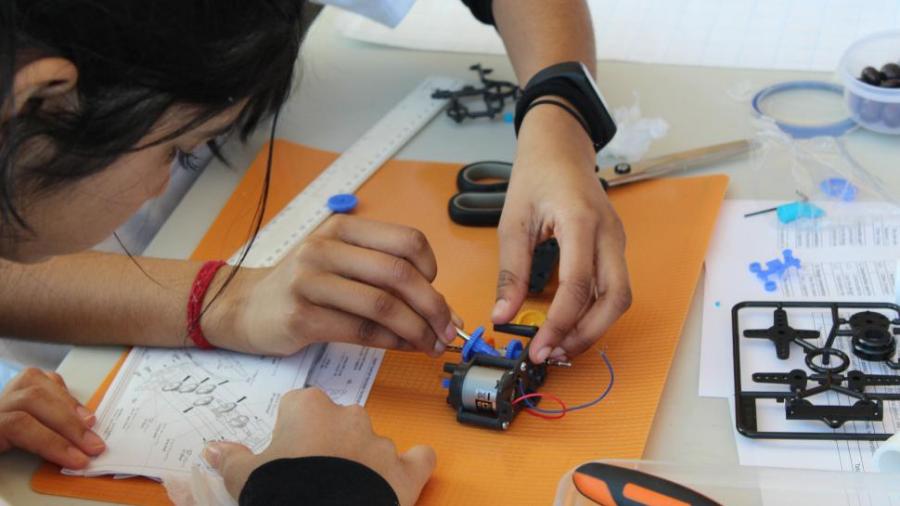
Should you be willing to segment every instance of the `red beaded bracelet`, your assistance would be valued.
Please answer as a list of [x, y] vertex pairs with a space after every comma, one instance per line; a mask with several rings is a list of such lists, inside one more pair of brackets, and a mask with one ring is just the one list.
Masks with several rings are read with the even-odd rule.
[[197, 274], [192, 285], [187, 307], [187, 330], [190, 338], [198, 348], [206, 350], [214, 349], [214, 347], [206, 338], [203, 333], [200, 323], [200, 319], [203, 307], [203, 302], [207, 291], [218, 270], [227, 263], [221, 260], [205, 262]]

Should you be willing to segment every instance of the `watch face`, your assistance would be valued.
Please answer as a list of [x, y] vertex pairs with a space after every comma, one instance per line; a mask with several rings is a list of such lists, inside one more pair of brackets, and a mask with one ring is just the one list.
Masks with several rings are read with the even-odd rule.
[[579, 62], [584, 75], [594, 92], [601, 102], [604, 108], [609, 112], [609, 108], [606, 102], [604, 97], [598, 88], [591, 73], [584, 63]]

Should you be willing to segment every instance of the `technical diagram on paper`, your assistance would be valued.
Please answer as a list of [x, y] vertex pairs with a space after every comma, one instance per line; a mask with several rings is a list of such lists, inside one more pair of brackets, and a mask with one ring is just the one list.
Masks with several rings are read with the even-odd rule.
[[263, 450], [270, 440], [281, 396], [288, 391], [310, 385], [321, 386], [339, 404], [364, 403], [370, 390], [384, 351], [347, 344], [314, 345], [291, 357], [261, 357], [225, 351], [212, 351], [135, 348], [129, 354], [98, 409], [95, 430], [105, 440], [108, 450], [82, 471], [64, 470], [64, 473], [93, 476], [102, 474], [139, 475], [156, 478], [173, 473], [188, 473], [208, 441], [221, 440], [243, 443], [256, 453]]

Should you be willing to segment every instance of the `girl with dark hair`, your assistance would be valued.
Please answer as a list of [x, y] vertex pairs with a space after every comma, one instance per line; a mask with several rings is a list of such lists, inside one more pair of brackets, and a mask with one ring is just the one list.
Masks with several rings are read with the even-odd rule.
[[[312, 342], [342, 340], [393, 349], [416, 350], [438, 356], [455, 336], [456, 317], [432, 284], [438, 266], [425, 235], [409, 227], [334, 216], [277, 266], [269, 269], [222, 268], [220, 264], [141, 258], [138, 269], [128, 257], [80, 252], [105, 238], [144, 203], [165, 189], [172, 160], [231, 131], [244, 138], [262, 124], [273, 132], [278, 110], [286, 99], [304, 29], [302, 0], [135, 1], [129, 0], [0, 0], [0, 297], [0, 335], [79, 344], [131, 344], [149, 346], [211, 346], [258, 354], [290, 355]], [[528, 110], [521, 125], [515, 166], [501, 226], [501, 266], [494, 322], [510, 321], [525, 298], [532, 246], [555, 234], [562, 250], [560, 289], [531, 351], [534, 361], [584, 352], [628, 306], [630, 300], [621, 225], [593, 173], [594, 147], [579, 98], [569, 96]], [[336, 406], [319, 391], [292, 392], [283, 398], [271, 447], [259, 456], [231, 443], [211, 444], [204, 453], [207, 461], [221, 472], [232, 495], [247, 504], [322, 503], [413, 504], [434, 466], [434, 454], [422, 446], [398, 455], [390, 442], [375, 435], [363, 410]], [[80, 468], [106, 447], [91, 429], [95, 417], [71, 396], [60, 376], [30, 368], [9, 383], [0, 396], [0, 451], [17, 446], [67, 467]], [[522, 83], [542, 69], [563, 61], [581, 61], [592, 71], [595, 59], [589, 14], [584, 0], [463, 0], [480, 20], [497, 25]], [[202, 309], [184, 322], [191, 295]], [[365, 8], [393, 3], [332, 0]], [[411, 0], [397, 0], [388, 12], [408, 10]], [[309, 480], [283, 479], [287, 476], [309, 476]]]

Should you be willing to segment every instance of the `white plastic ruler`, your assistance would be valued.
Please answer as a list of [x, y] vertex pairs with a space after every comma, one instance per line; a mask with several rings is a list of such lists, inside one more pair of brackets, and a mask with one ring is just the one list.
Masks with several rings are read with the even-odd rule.
[[[462, 81], [444, 77], [428, 77], [383, 117], [304, 189], [259, 232], [244, 262], [246, 267], [264, 267], [273, 265], [332, 214], [327, 205], [328, 197], [337, 194], [354, 192], [409, 141], [445, 107], [446, 100], [431, 99], [431, 95], [435, 89], [457, 89], [463, 85]], [[246, 244], [228, 262], [235, 265]]]

